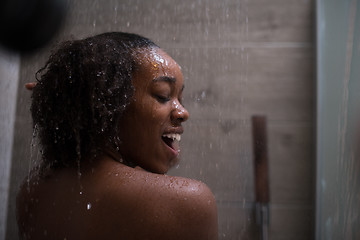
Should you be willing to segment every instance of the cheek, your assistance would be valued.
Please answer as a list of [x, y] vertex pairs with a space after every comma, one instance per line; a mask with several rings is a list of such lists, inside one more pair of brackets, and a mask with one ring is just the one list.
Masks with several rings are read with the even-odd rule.
[[151, 122], [152, 124], [161, 123], [165, 120], [166, 116], [166, 112], [168, 111], [168, 106], [160, 104], [154, 99], [153, 98], [149, 98], [147, 99], [137, 106], [137, 116], [141, 117], [142, 121], [150, 123]]
[[158, 124], [162, 126], [163, 125], [170, 120], [170, 116], [169, 112], [170, 112], [169, 106], [165, 105], [158, 106], [156, 105], [152, 108], [151, 117], [153, 122]]
[[147, 100], [149, 101], [144, 101], [140, 104], [137, 105], [134, 116], [136, 117], [138, 121], [145, 122], [143, 123], [149, 122], [149, 120], [154, 118], [155, 115], [156, 117], [156, 110], [151, 100]]
[[131, 107], [132, 117], [133, 115], [133, 121], [136, 121], [144, 131], [146, 125], [147, 131], [151, 131], [157, 129], [165, 124], [168, 120], [170, 116], [171, 105], [170, 102], [165, 104], [160, 103], [153, 97], [149, 94], [142, 94], [144, 95], [137, 94], [133, 103]]

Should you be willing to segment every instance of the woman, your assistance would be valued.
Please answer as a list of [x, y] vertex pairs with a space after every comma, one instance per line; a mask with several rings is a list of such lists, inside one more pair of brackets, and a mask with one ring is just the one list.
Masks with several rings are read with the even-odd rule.
[[42, 154], [42, 162], [37, 170], [22, 187], [17, 200], [19, 229], [23, 239], [204, 239], [217, 239], [217, 215], [216, 204], [212, 193], [206, 185], [194, 180], [163, 175], [179, 161], [179, 143], [183, 130], [182, 123], [188, 119], [189, 115], [181, 102], [184, 86], [182, 73], [177, 63], [164, 51], [148, 39], [134, 34], [114, 32], [102, 34], [82, 40], [65, 42], [50, 57], [45, 67], [38, 72], [40, 76], [33, 90], [31, 111], [34, 123], [34, 128], [39, 138]]

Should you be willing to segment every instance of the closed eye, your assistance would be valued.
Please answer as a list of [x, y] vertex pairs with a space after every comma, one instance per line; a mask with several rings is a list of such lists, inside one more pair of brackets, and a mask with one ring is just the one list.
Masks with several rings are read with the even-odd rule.
[[170, 97], [160, 95], [156, 95], [156, 97], [157, 101], [161, 103], [165, 103], [169, 101], [170, 101]]

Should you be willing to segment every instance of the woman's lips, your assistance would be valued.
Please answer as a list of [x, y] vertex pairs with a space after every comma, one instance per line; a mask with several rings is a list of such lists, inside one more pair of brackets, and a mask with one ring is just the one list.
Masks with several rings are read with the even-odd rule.
[[167, 134], [163, 134], [162, 137], [163, 142], [172, 150], [175, 155], [178, 155], [180, 151], [179, 144], [179, 143], [181, 139], [181, 135], [177, 133], [169, 133]]
[[179, 141], [181, 140], [181, 135], [177, 133], [166, 133], [168, 134], [163, 134], [162, 137], [165, 138], [166, 138]]

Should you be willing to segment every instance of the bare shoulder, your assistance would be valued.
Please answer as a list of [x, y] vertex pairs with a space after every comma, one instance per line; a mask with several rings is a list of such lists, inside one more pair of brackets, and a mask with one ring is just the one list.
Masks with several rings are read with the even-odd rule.
[[[183, 239], [218, 239], [217, 226], [217, 208], [215, 199], [210, 189], [203, 183], [192, 179], [188, 179], [177, 177], [169, 177], [171, 187], [171, 181], [175, 181], [176, 183], [172, 190], [168, 193], [172, 196], [169, 196], [170, 207], [176, 210], [177, 218], [181, 233], [185, 235]], [[176, 201], [171, 201], [172, 197], [176, 199]]]
[[[132, 218], [135, 225], [141, 222], [140, 229], [134, 229], [145, 234], [147, 239], [217, 239], [217, 209], [215, 199], [210, 189], [202, 182], [186, 178], [155, 174], [132, 168], [131, 175], [126, 168], [121, 171], [126, 177], [126, 185], [120, 181], [112, 186], [122, 190], [111, 189], [112, 193], [117, 192], [116, 196], [107, 200], [118, 202], [126, 201], [127, 209], [131, 209], [131, 216], [127, 217], [127, 221]], [[119, 214], [124, 214], [124, 209], [119, 209]], [[132, 203], [129, 206], [128, 202]]]
[[[202, 240], [217, 240], [217, 211], [215, 199], [211, 191], [204, 183], [191, 179], [162, 175], [131, 168], [117, 162], [105, 160], [95, 167], [83, 168], [80, 180], [76, 170], [64, 170], [55, 172], [51, 177], [24, 184], [18, 196], [18, 219], [20, 231], [30, 239], [57, 238], [61, 236], [76, 239], [121, 239], [138, 240], [142, 239], [155, 240], [181, 240], [193, 239]], [[43, 236], [45, 228], [47, 236]], [[77, 231], [76, 229], [84, 229], [84, 231]], [[33, 221], [34, 217], [38, 221]], [[77, 226], [75, 230], [72, 226]]]

